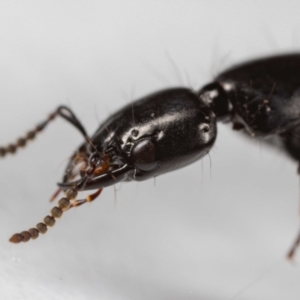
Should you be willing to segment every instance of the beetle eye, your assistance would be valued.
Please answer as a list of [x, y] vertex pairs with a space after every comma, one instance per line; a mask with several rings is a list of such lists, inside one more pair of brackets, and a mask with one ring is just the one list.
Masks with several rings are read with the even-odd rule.
[[157, 162], [155, 159], [155, 145], [152, 140], [148, 139], [144, 139], [144, 140], [139, 141], [134, 147], [131, 154], [131, 157], [136, 167], [143, 171], [149, 171], [155, 168], [157, 164]]

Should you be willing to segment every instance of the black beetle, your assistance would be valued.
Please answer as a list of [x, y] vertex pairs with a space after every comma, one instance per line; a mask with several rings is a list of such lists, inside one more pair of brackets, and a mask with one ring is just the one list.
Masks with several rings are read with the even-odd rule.
[[[101, 192], [103, 188], [121, 181], [144, 180], [181, 168], [201, 158], [209, 152], [213, 145], [217, 134], [216, 121], [232, 122], [234, 130], [243, 129], [252, 136], [259, 138], [274, 136], [279, 138], [289, 154], [298, 162], [300, 161], [300, 54], [287, 54], [254, 60], [234, 67], [218, 75], [213, 82], [206, 85], [198, 92], [185, 88], [173, 88], [151, 94], [124, 107], [103, 122], [92, 137], [88, 137], [84, 128], [71, 110], [62, 105], [42, 123], [14, 144], [0, 148], [0, 157], [13, 152], [22, 147], [57, 116], [61, 116], [75, 126], [83, 135], [84, 141], [71, 157], [58, 190], [53, 197], [53, 200], [61, 190], [65, 191], [66, 196], [60, 199], [58, 206], [53, 208], [50, 215], [45, 218], [43, 223], [38, 223], [36, 227], [12, 236], [10, 241], [16, 243], [38, 237], [39, 233], [45, 233], [48, 226], [53, 226], [56, 218], [60, 217], [65, 210], [94, 200]], [[82, 200], [76, 200], [78, 191], [97, 189], [95, 193]], [[300, 241], [298, 237], [287, 257], [292, 258]]]

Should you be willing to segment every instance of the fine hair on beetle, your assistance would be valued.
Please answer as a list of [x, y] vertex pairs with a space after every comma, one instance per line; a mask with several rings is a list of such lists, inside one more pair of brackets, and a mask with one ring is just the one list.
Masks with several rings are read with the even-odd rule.
[[[268, 137], [278, 137], [286, 151], [300, 166], [300, 53], [294, 53], [261, 58], [234, 66], [218, 74], [213, 81], [206, 84], [198, 91], [188, 88], [180, 87], [167, 89], [152, 93], [121, 108], [101, 123], [93, 135], [89, 136], [81, 123], [69, 107], [59, 106], [48, 118], [15, 142], [4, 147], [0, 147], [0, 158], [13, 153], [24, 147], [53, 120], [59, 115], [81, 133], [83, 141], [71, 156], [57, 190], [51, 199], [54, 200], [61, 191], [66, 194], [44, 219], [33, 228], [13, 235], [9, 240], [14, 243], [24, 242], [38, 237], [39, 233], [45, 233], [66, 210], [94, 200], [101, 194], [103, 188], [114, 185], [119, 182], [142, 181], [182, 168], [199, 160], [210, 152], [217, 137], [217, 122], [231, 123], [233, 130], [242, 130], [257, 139]], [[300, 242], [300, 232], [287, 256], [292, 259]], [[83, 199], [77, 199], [77, 193], [89, 190], [95, 191]]]

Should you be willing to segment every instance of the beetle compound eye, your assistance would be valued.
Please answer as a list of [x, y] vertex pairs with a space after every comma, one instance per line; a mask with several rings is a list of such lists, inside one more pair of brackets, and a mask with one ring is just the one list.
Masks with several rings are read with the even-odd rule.
[[155, 159], [155, 145], [152, 140], [148, 139], [144, 139], [146, 140], [139, 141], [134, 147], [131, 154], [131, 157], [134, 163], [140, 170], [144, 171], [148, 171], [152, 170], [156, 167], [157, 163]]

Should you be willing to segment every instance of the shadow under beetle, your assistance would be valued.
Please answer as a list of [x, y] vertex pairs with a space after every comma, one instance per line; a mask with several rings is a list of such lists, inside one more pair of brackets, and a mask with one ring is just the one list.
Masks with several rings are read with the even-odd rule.
[[[141, 181], [178, 169], [194, 162], [206, 155], [213, 146], [217, 134], [216, 121], [232, 122], [234, 130], [243, 129], [253, 137], [278, 136], [291, 157], [300, 163], [300, 54], [288, 54], [250, 61], [227, 70], [217, 76], [213, 82], [206, 85], [198, 92], [185, 88], [173, 88], [154, 93], [128, 105], [118, 111], [101, 124], [93, 136], [89, 137], [80, 122], [69, 108], [61, 106], [42, 123], [14, 144], [0, 148], [0, 156], [15, 152], [18, 148], [23, 147], [41, 131], [57, 116], [61, 116], [77, 128], [84, 137], [84, 141], [73, 154], [68, 164], [58, 190], [54, 195], [52, 201], [63, 190], [65, 195], [44, 219], [42, 223], [38, 223], [36, 227], [13, 235], [9, 240], [14, 243], [24, 242], [38, 237], [39, 233], [45, 233], [48, 226], [53, 226], [56, 218], [60, 217], [64, 211], [87, 202], [93, 201], [101, 192], [103, 188], [121, 181]], [[82, 200], [76, 200], [77, 193], [84, 190], [98, 190]], [[300, 234], [287, 256], [292, 258], [300, 241]]]

